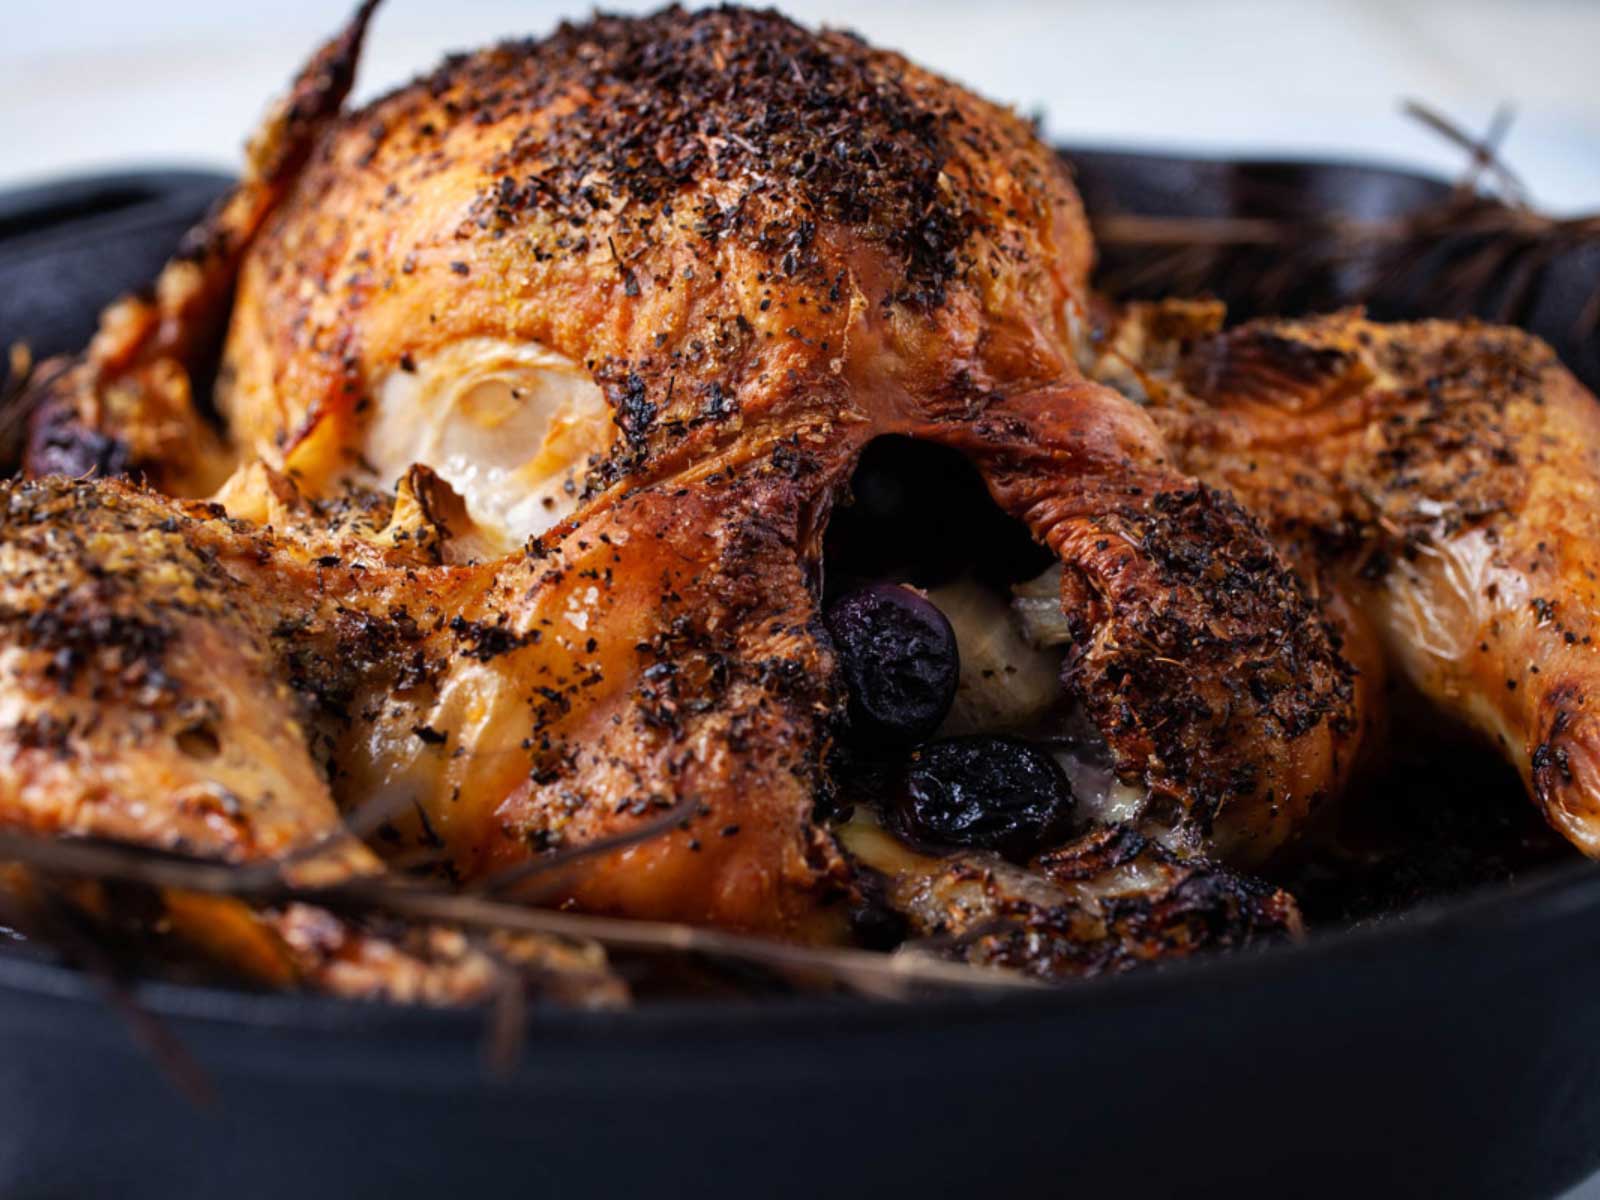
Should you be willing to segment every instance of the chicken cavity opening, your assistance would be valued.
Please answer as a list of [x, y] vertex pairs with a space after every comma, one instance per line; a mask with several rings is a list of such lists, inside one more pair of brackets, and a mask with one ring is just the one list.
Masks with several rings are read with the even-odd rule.
[[426, 355], [408, 356], [377, 384], [378, 405], [360, 447], [363, 457], [385, 482], [399, 479], [414, 463], [428, 466], [461, 496], [481, 535], [507, 551], [550, 528], [577, 509], [586, 469], [610, 448], [615, 431], [603, 393], [582, 366], [537, 344], [478, 338], [461, 340]]
[[1095, 827], [1136, 820], [1146, 807], [1147, 789], [1117, 779], [1105, 740], [1065, 693], [1061, 670], [1071, 637], [1060, 599], [1061, 565], [993, 501], [975, 468], [953, 449], [887, 436], [868, 446], [852, 479], [848, 501], [834, 512], [827, 532], [824, 557], [824, 604], [830, 609], [865, 586], [882, 583], [904, 584], [934, 604], [953, 629], [959, 668], [953, 703], [928, 741], [978, 734], [1018, 737], [1048, 753], [1062, 766], [1072, 787], [1078, 821]]
[[1058, 761], [1072, 784], [1080, 817], [1092, 824], [1116, 824], [1138, 818], [1146, 805], [1146, 789], [1120, 781], [1112, 768], [1111, 753], [1100, 733], [1066, 694], [1061, 681], [1063, 661], [1070, 638], [1060, 599], [1061, 566], [1057, 565], [1009, 589], [1011, 599], [971, 577], [928, 590], [928, 598], [944, 613], [955, 631], [961, 663], [955, 703], [939, 732], [940, 737], [977, 733], [1013, 734], [1041, 745]]

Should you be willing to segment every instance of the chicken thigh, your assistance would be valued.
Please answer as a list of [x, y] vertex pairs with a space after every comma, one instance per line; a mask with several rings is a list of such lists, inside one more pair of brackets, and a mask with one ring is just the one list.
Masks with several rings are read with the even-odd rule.
[[1084, 354], [1086, 368], [1143, 403], [1184, 468], [1235, 495], [1262, 519], [1306, 577], [1321, 580], [1381, 649], [1385, 663], [1439, 709], [1483, 733], [1519, 769], [1547, 820], [1585, 854], [1600, 857], [1600, 768], [1595, 733], [1597, 572], [1596, 492], [1600, 485], [1600, 407], [1540, 340], [1514, 329], [1442, 322], [1382, 326], [1352, 312], [1296, 321], [1263, 320], [1222, 332], [1216, 306], [1176, 303], [1127, 309]]

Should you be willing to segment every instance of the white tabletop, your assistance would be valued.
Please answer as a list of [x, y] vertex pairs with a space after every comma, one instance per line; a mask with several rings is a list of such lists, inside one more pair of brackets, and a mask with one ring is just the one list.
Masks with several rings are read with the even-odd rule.
[[[803, 20], [847, 25], [1026, 111], [1042, 111], [1050, 133], [1075, 141], [1234, 151], [1315, 153], [1376, 158], [1455, 172], [1462, 156], [1398, 111], [1402, 98], [1417, 97], [1476, 131], [1485, 128], [1496, 105], [1511, 102], [1519, 113], [1504, 151], [1544, 205], [1559, 210], [1600, 209], [1600, 88], [1596, 87], [1600, 5], [1584, 0], [1530, 0], [1519, 5], [1478, 0], [1219, 0], [1204, 4], [1162, 0], [1050, 3], [1045, 0], [878, 0], [788, 0], [787, 8]], [[312, 45], [339, 24], [351, 4], [337, 0], [275, 0], [270, 6], [226, 0], [56, 0], [46, 3], [0, 0], [8, 13], [0, 46], [0, 187], [84, 168], [157, 161], [224, 166], [234, 163], [245, 132]], [[359, 90], [368, 95], [428, 67], [443, 50], [547, 29], [563, 15], [582, 15], [581, 0], [390, 0], [378, 19]], [[644, 7], [612, 0], [608, 8]]]

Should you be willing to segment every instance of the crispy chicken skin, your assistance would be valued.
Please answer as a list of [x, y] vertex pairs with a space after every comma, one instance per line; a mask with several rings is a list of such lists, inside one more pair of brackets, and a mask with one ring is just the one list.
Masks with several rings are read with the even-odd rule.
[[[281, 855], [344, 829], [325, 780], [312, 761], [292, 694], [270, 652], [269, 633], [277, 617], [242, 580], [232, 558], [249, 540], [193, 536], [213, 523], [157, 498], [115, 484], [89, 488], [51, 479], [41, 484], [5, 485], [5, 537], [0, 542], [0, 621], [4, 627], [5, 690], [0, 696], [0, 719], [11, 751], [0, 779], [0, 803], [9, 826], [125, 840], [232, 861]], [[349, 841], [340, 857], [345, 870], [377, 865], [361, 844]]]
[[[846, 912], [875, 896], [958, 957], [1059, 978], [1296, 933], [1290, 897], [1232, 872], [1269, 859], [1337, 792], [1380, 729], [1379, 697], [1389, 671], [1501, 742], [1554, 826], [1600, 856], [1600, 761], [1590, 749], [1593, 565], [1585, 558], [1600, 442], [1593, 402], [1538, 342], [1512, 331], [1454, 325], [1376, 326], [1352, 314], [1221, 330], [1219, 310], [1195, 303], [1102, 310], [1086, 286], [1093, 247], [1070, 177], [1023, 121], [887, 53], [747, 10], [604, 19], [463, 57], [357, 112], [341, 111], [371, 4], [303, 70], [255, 143], [244, 179], [143, 298], [113, 305], [83, 357], [46, 365], [34, 394], [27, 482], [7, 484], [0, 534], [0, 822], [39, 834], [100, 837], [240, 863], [279, 859], [318, 882], [422, 862], [456, 885], [491, 883], [549, 853], [661, 826], [653, 837], [569, 864], [522, 897], [594, 912], [705, 923], [817, 942], [846, 937]], [[845, 691], [818, 609], [824, 531], [864, 448], [884, 434], [931, 440], [967, 455], [999, 505], [1060, 559], [1067, 698], [1096, 726], [1122, 779], [1149, 793], [1139, 825], [1093, 830], [1021, 867], [983, 854], [919, 855], [859, 816], [832, 829], [822, 818]], [[168, 919], [188, 938], [264, 980], [440, 999], [482, 992], [495, 968], [454, 930], [373, 931], [303, 904], [263, 910], [172, 893]], [[222, 337], [214, 420], [193, 393]], [[569, 966], [578, 950], [530, 941], [520, 957]], [[369, 847], [346, 833], [345, 815], [386, 815]], [[590, 962], [591, 1001], [618, 991]]]
[[361, 45], [377, 0], [366, 0], [346, 28], [307, 63], [251, 142], [241, 182], [187, 240], [157, 280], [149, 297], [126, 297], [105, 310], [96, 336], [81, 357], [47, 363], [32, 397], [27, 466], [33, 474], [137, 474], [175, 495], [200, 496], [215, 490], [234, 466], [234, 456], [194, 402], [192, 379], [225, 324], [241, 256], [300, 168], [317, 133], [338, 113], [351, 86]]
[[[811, 887], [837, 866], [837, 855], [808, 817], [821, 784], [814, 716], [827, 710], [827, 678], [806, 612], [786, 607], [804, 588], [781, 530], [750, 521], [737, 494], [768, 483], [641, 493], [551, 548], [478, 568], [431, 562], [439, 535], [423, 518], [373, 523], [372, 514], [311, 512], [285, 479], [258, 476], [229, 490], [235, 508], [254, 502], [271, 523], [234, 520], [220, 506], [180, 505], [116, 484], [89, 486], [54, 479], [13, 487], [1, 551], [7, 582], [9, 735], [14, 769], [5, 782], [11, 821], [42, 830], [105, 836], [236, 861], [282, 854], [342, 828], [325, 778], [347, 802], [396, 812], [382, 842], [447, 853], [453, 874], [474, 879], [549, 847], [596, 840], [693, 796], [683, 829], [577, 873], [571, 896], [597, 909], [783, 931], [810, 914]], [[376, 865], [362, 846], [351, 844], [351, 868]], [[648, 520], [649, 539], [635, 544], [632, 519]]]
[[1088, 359], [1089, 369], [1140, 397], [1185, 469], [1236, 495], [1263, 520], [1306, 575], [1326, 581], [1378, 642], [1389, 665], [1435, 705], [1484, 733], [1517, 766], [1548, 821], [1588, 855], [1600, 857], [1600, 760], [1596, 631], [1600, 533], [1600, 407], [1540, 341], [1515, 329], [1439, 322], [1381, 326], [1351, 312], [1300, 321], [1259, 321], [1222, 333], [1219, 312], [1188, 305], [1130, 308]]
[[[1364, 732], [1363, 697], [1337, 622], [1241, 504], [1172, 460], [1152, 414], [1078, 368], [1072, 316], [1087, 306], [1091, 243], [1077, 196], [1059, 159], [1014, 115], [843, 33], [813, 34], [775, 15], [734, 10], [597, 21], [469, 55], [357, 112], [337, 113], [367, 10], [303, 74], [245, 181], [147, 301], [113, 309], [87, 358], [47, 377], [35, 419], [30, 473], [139, 470], [165, 491], [197, 491], [242, 459], [213, 512], [113, 483], [49, 481], [14, 488], [14, 511], [45, 511], [76, 543], [72, 588], [146, 547], [181, 565], [174, 588], [215, 569], [226, 611], [173, 605], [130, 576], [124, 602], [199, 652], [174, 661], [172, 712], [206, 697], [276, 759], [239, 768], [264, 800], [250, 835], [378, 802], [404, 809], [373, 843], [386, 853], [433, 852], [456, 881], [477, 881], [550, 850], [624, 832], [683, 809], [668, 834], [571, 868], [542, 898], [600, 912], [691, 920], [803, 938], [836, 938], [851, 866], [815, 815], [843, 692], [816, 606], [823, 530], [862, 449], [875, 436], [905, 434], [961, 449], [999, 503], [1058, 555], [1074, 640], [1063, 680], [1176, 844], [1246, 865], [1268, 857], [1347, 778]], [[572, 460], [543, 520], [501, 518], [475, 461], [373, 462], [379, 430], [410, 423], [415, 392], [442, 361], [485, 354], [525, 372], [495, 392], [490, 441]], [[205, 784], [209, 762], [180, 743], [182, 731], [74, 692], [69, 705], [115, 750], [126, 809], [159, 771]], [[216, 396], [231, 445], [216, 444], [189, 401], [190, 381], [235, 271], [237, 289]], [[3, 683], [16, 730], [69, 702], [38, 699], [42, 659]], [[68, 764], [24, 808], [65, 812], [98, 777]], [[549, 429], [518, 426], [517, 403], [560, 377]], [[36, 522], [8, 520], [0, 532], [5, 554], [35, 554]], [[600, 398], [603, 429], [585, 425], [584, 387]], [[31, 653], [27, 620], [17, 621], [6, 652]], [[68, 607], [69, 640], [96, 633]]]

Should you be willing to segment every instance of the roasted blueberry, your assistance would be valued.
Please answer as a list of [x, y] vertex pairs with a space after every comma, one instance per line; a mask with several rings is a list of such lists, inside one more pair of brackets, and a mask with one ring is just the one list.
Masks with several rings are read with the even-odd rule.
[[1068, 778], [1057, 762], [1046, 752], [1020, 739], [986, 734], [942, 739], [913, 753], [889, 815], [891, 823], [909, 840], [932, 848], [960, 846], [993, 850], [1015, 861], [1023, 861], [1065, 837], [1070, 831], [1076, 802]]
[[826, 622], [836, 648], [849, 691], [850, 729], [857, 739], [909, 744], [929, 735], [939, 726], [954, 700], [959, 676], [959, 659], [953, 627], [935, 605], [907, 587], [874, 583], [839, 598], [827, 611]]

